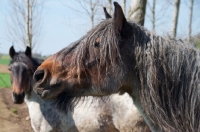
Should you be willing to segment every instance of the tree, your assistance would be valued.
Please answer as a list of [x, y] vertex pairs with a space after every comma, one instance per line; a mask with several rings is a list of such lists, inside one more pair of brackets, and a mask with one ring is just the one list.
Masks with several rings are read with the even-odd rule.
[[[65, 5], [67, 7], [81, 14], [80, 16], [83, 17], [81, 16], [85, 16], [89, 17], [91, 25], [91, 28], [95, 27], [94, 26], [95, 21], [97, 17], [97, 12], [99, 11], [99, 7], [101, 7], [101, 11], [103, 10], [103, 6], [99, 3], [103, 1], [99, 0], [75, 0], [75, 4], [81, 7], [81, 9], [76, 9], [67, 5], [66, 3], [62, 2], [61, 3]], [[109, 1], [112, 2], [112, 0]], [[111, 9], [110, 7], [109, 9]]]
[[126, 14], [126, 0], [122, 0], [122, 8], [124, 12], [125, 16]]
[[[89, 16], [91, 23], [91, 27], [95, 26], [94, 25], [94, 20], [95, 22], [97, 18], [100, 18], [97, 12], [99, 11], [101, 15], [101, 19], [103, 15], [102, 16], [103, 7], [107, 7], [105, 8], [109, 11], [107, 12], [112, 15], [111, 10], [112, 12], [112, 4], [113, 6], [112, 0], [106, 0], [106, 3], [105, 1], [97, 0], [76, 0], [77, 4], [81, 6], [82, 7], [81, 10], [78, 10], [73, 8], [62, 2], [65, 6], [77, 12], [77, 13], [81, 13], [83, 15], [87, 14], [85, 15]], [[132, 20], [137, 23], [141, 25], [144, 25], [144, 20], [146, 8], [146, 4], [147, 0], [132, 0], [131, 3], [132, 3], [129, 10], [128, 17], [131, 21]], [[125, 15], [126, 13], [126, 6], [128, 1], [126, 0], [122, 0], [122, 6], [124, 13]]]
[[108, 10], [108, 13], [111, 14], [112, 8], [112, 0], [108, 0], [108, 8], [107, 6]]
[[131, 21], [135, 21], [134, 22], [143, 26], [144, 24], [145, 17], [146, 7], [147, 0], [131, 0], [130, 6], [128, 14], [128, 19], [130, 19]]
[[32, 29], [32, 10], [29, 8], [32, 8], [32, 2], [31, 4], [29, 0], [26, 0], [26, 42], [28, 46], [32, 48], [32, 33], [31, 35], [32, 31], [31, 33]]
[[177, 29], [178, 19], [179, 14], [180, 0], [175, 0], [174, 6], [174, 10], [173, 14], [174, 12], [173, 16], [171, 30], [171, 36], [172, 38], [176, 38]]
[[7, 17], [8, 34], [8, 38], [12, 40], [18, 44], [24, 47], [29, 46], [32, 48], [30, 49], [35, 49], [37, 44], [39, 43], [41, 37], [42, 27], [42, 13], [43, 9], [44, 1], [40, 0], [10, 0], [10, 6], [11, 8], [9, 17]]
[[[94, 26], [95, 16], [98, 10], [97, 5], [98, 7], [99, 1], [100, 0], [88, 0], [90, 1], [84, 0], [77, 0], [80, 5], [85, 12], [89, 17], [90, 19], [92, 29]], [[89, 7], [89, 8], [86, 7], [90, 6]]]
[[191, 35], [192, 25], [192, 18], [193, 14], [192, 16], [193, 12], [193, 6], [194, 0], [190, 0], [190, 8], [189, 19], [188, 32], [188, 41], [192, 40], [191, 39]]
[[156, 1], [157, 0], [153, 0], [152, 7], [150, 6], [149, 1], [147, 2], [149, 6], [152, 16], [150, 19], [152, 24], [152, 31], [156, 32], [155, 31], [155, 22], [156, 20], [155, 15]]

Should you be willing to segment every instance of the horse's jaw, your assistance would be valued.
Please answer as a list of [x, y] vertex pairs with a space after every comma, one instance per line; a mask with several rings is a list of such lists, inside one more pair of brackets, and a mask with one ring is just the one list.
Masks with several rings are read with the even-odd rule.
[[38, 96], [42, 99], [46, 99], [44, 100], [49, 99], [54, 99], [60, 94], [54, 93], [54, 91], [47, 89], [43, 89], [41, 90], [37, 90], [35, 91]]
[[41, 96], [39, 97], [46, 100], [52, 99], [56, 99], [60, 94], [61, 93], [66, 90], [63, 89], [65, 88], [64, 85], [61, 84], [57, 85], [51, 86], [48, 84], [44, 85], [41, 85], [43, 86], [38, 85], [34, 85], [33, 88], [33, 89], [38, 96]]

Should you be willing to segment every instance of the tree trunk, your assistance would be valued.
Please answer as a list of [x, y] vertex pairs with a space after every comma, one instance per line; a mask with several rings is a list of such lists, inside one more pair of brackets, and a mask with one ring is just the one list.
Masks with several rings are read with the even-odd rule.
[[93, 5], [92, 0], [90, 0], [90, 7], [91, 13], [90, 20], [91, 18], [91, 23], [92, 29], [94, 26], [94, 14], [95, 16], [94, 10], [95, 6], [94, 8]]
[[143, 26], [144, 24], [144, 20], [145, 16], [146, 6], [147, 0], [131, 0], [130, 8], [128, 14], [128, 18], [132, 21], [138, 24]]
[[29, 0], [26, 0], [26, 37], [27, 45], [30, 46], [31, 46], [30, 43], [30, 31], [29, 28], [30, 30], [29, 25], [29, 8], [30, 10], [29, 5]]
[[194, 0], [190, 0], [190, 10], [189, 19], [188, 32], [188, 41], [192, 40], [191, 39], [192, 23], [192, 19], [193, 9], [193, 4]]
[[32, 11], [33, 7], [32, 8], [33, 4], [33, 1], [31, 1], [29, 7], [29, 42], [30, 48], [33, 48], [32, 41], [32, 31], [33, 33], [32, 28], [32, 13], [33, 15]]
[[152, 13], [152, 31], [156, 32], [155, 31], [155, 10], [156, 4], [156, 0], [153, 0]]
[[112, 6], [112, 0], [108, 0], [108, 12], [111, 16]]
[[125, 16], [126, 14], [126, 0], [122, 0], [122, 8], [124, 12]]
[[172, 22], [171, 32], [171, 36], [172, 38], [176, 38], [177, 26], [179, 13], [180, 1], [181, 0], [175, 0], [174, 7], [174, 12]]

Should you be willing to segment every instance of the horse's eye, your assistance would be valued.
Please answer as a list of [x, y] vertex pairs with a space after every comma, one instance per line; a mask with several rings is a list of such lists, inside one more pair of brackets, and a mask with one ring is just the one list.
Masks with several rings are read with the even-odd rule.
[[96, 48], [100, 47], [99, 41], [98, 43], [97, 41], [94, 45], [95, 49]]

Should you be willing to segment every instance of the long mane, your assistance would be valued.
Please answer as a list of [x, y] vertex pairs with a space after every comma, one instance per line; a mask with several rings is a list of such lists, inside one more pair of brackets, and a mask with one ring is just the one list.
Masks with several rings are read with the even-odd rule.
[[199, 51], [189, 44], [183, 43], [179, 41], [167, 39], [154, 35], [138, 27], [137, 34], [135, 34], [135, 40], [141, 38], [148, 37], [148, 42], [146, 39], [140, 40], [135, 43], [135, 48], [134, 52], [136, 60], [136, 71], [140, 81], [140, 86], [139, 90], [141, 102], [146, 114], [148, 115], [153, 123], [158, 124], [162, 128], [167, 128], [168, 131], [200, 131], [200, 95], [199, 93], [200, 89], [199, 85], [200, 77], [200, 56]]

